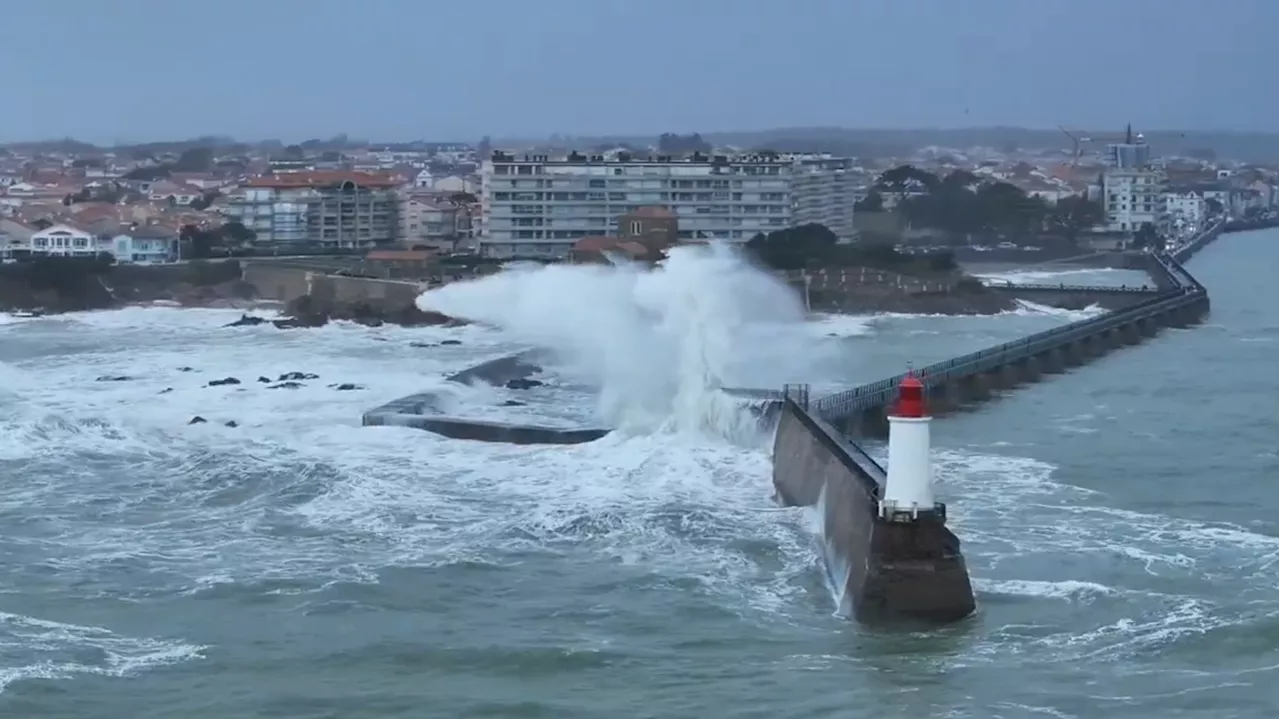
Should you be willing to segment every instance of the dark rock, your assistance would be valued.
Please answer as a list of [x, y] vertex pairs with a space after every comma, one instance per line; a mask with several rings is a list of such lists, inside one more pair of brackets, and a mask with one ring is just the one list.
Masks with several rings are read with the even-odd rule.
[[440, 341], [440, 345], [445, 346], [453, 346], [460, 345], [463, 343], [459, 340], [451, 339]]
[[184, 367], [179, 367], [177, 371], [182, 372], [190, 372], [194, 371], [192, 367], [182, 366]]
[[361, 300], [343, 302], [311, 295], [305, 295], [290, 302], [285, 310], [293, 320], [276, 320], [277, 326], [284, 328], [321, 326], [332, 320], [345, 320], [376, 328], [386, 323], [406, 326], [460, 326], [466, 323], [439, 313], [420, 310], [412, 302], [401, 306], [389, 306], [384, 302]]
[[505, 400], [501, 406], [513, 407], [518, 406], [526, 406], [526, 403], [521, 402], [514, 400]]
[[270, 378], [263, 376], [259, 376], [256, 380], [260, 383], [268, 384], [272, 382]]
[[524, 390], [539, 387], [545, 384], [539, 380], [516, 378], [507, 381], [504, 386], [509, 389], [518, 390]]
[[238, 423], [236, 421], [232, 420], [233, 421], [228, 421], [224, 423], [224, 426], [233, 428], [238, 427]]
[[188, 425], [191, 425], [205, 423], [208, 421], [202, 417], [197, 415], [192, 418], [188, 423]]
[[435, 344], [423, 342], [412, 342], [408, 344], [410, 347], [419, 348], [430, 348], [436, 346]]
[[300, 317], [287, 318], [279, 320], [272, 320], [272, 324], [279, 329], [304, 328], [310, 328], [322, 326], [327, 323], [328, 317], [305, 316], [307, 317]]
[[227, 377], [222, 379], [214, 380], [209, 381], [206, 386], [212, 387], [213, 386], [236, 385], [242, 384], [236, 377]]
[[159, 394], [165, 394], [173, 391], [173, 387], [169, 387], [160, 391]]
[[267, 323], [267, 319], [246, 314], [242, 314], [240, 319], [228, 324], [224, 327], [255, 326]]
[[277, 382], [295, 381], [312, 380], [319, 379], [319, 376], [314, 374], [299, 372], [287, 372], [282, 374], [277, 378]]
[[348, 391], [365, 389], [364, 387], [356, 384], [348, 383], [344, 383], [329, 386], [339, 391]]
[[120, 375], [104, 375], [96, 378], [96, 381], [101, 382], [116, 382], [129, 381], [133, 379], [132, 377]]
[[295, 381], [285, 381], [277, 384], [269, 385], [266, 389], [297, 389], [303, 387], [304, 385]]

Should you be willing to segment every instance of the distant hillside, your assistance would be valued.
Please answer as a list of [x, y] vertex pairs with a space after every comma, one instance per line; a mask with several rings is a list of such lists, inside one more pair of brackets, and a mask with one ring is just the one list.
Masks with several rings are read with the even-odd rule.
[[[1071, 149], [1070, 140], [1058, 129], [1036, 129], [1009, 127], [990, 127], [947, 129], [854, 129], [831, 127], [781, 128], [758, 131], [721, 132], [711, 131], [702, 132], [702, 137], [715, 144], [786, 151], [824, 151], [861, 157], [881, 157], [906, 155], [920, 148], [934, 145], [959, 149], [980, 146], [1002, 149]], [[1157, 155], [1205, 154], [1206, 150], [1220, 158], [1273, 164], [1280, 152], [1280, 135], [1273, 133], [1222, 131], [1143, 130], [1146, 139]], [[657, 142], [654, 136], [583, 136], [555, 138], [557, 143], [577, 147], [617, 144], [646, 146]], [[1124, 127], [1097, 130], [1078, 130], [1080, 136], [1097, 138], [1118, 136]], [[493, 139], [494, 146], [547, 142], [546, 138], [532, 139]]]

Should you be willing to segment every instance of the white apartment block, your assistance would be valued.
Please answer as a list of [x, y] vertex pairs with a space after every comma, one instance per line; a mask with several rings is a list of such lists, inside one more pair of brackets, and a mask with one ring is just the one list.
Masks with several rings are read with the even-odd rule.
[[[572, 153], [564, 157], [494, 153], [481, 166], [480, 253], [493, 257], [565, 257], [578, 238], [617, 234], [617, 217], [645, 206], [665, 206], [678, 217], [680, 239], [722, 239], [736, 243], [802, 222], [821, 221], [839, 234], [852, 232], [852, 185], [844, 181], [844, 167], [833, 157], [762, 154], [747, 155], [635, 156], [622, 152], [609, 156]], [[797, 191], [805, 200], [797, 204]]]
[[1103, 175], [1103, 197], [1107, 230], [1121, 232], [1133, 232], [1139, 230], [1146, 222], [1158, 227], [1165, 218], [1163, 191], [1165, 177], [1162, 171], [1151, 169], [1129, 168], [1108, 168]]

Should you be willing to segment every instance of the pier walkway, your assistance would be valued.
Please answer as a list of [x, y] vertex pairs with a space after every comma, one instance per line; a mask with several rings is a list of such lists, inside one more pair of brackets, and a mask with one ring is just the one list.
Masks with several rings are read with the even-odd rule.
[[[1045, 285], [1032, 287], [1031, 291], [1081, 291], [1100, 294], [1113, 293], [1130, 299], [1114, 311], [913, 370], [923, 384], [936, 413], [942, 414], [991, 398], [995, 393], [1087, 362], [1116, 348], [1141, 342], [1165, 327], [1181, 327], [1201, 322], [1211, 308], [1207, 292], [1174, 255], [1153, 254], [1152, 270], [1161, 274], [1153, 279], [1156, 288], [1081, 288]], [[792, 385], [782, 391], [728, 388], [725, 393], [753, 400], [771, 399], [783, 403], [789, 400], [846, 435], [883, 435], [887, 430], [886, 409], [896, 396], [899, 383], [906, 377], [905, 373], [810, 401], [807, 385]], [[1198, 238], [1180, 249], [1184, 258], [1207, 245], [1209, 241]], [[1204, 234], [1220, 233], [1220, 225]]]

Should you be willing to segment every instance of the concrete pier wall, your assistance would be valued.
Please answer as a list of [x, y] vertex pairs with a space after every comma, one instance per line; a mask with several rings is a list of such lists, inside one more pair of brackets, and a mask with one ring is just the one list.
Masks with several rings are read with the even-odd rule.
[[[1185, 327], [1202, 321], [1211, 308], [1207, 292], [1180, 264], [1168, 257], [1153, 256], [1169, 290], [1158, 293], [1139, 293], [1143, 301], [1109, 313], [931, 365], [916, 371], [924, 385], [936, 414], [943, 414], [998, 396], [1000, 392], [1085, 363], [1120, 348], [1140, 342], [1167, 327]], [[814, 404], [818, 414], [845, 433], [882, 436], [888, 431], [884, 411], [896, 396], [898, 384], [905, 375], [900, 375], [822, 398]]]
[[884, 521], [879, 518], [878, 503], [885, 478], [884, 470], [864, 452], [819, 418], [789, 398], [782, 403], [774, 442], [773, 481], [778, 501], [789, 506], [816, 506], [821, 513], [824, 561], [829, 579], [856, 620], [864, 622], [910, 621], [947, 622], [963, 619], [974, 611], [975, 601], [958, 539], [945, 525], [945, 508], [940, 517], [922, 517], [919, 521], [906, 523]]

